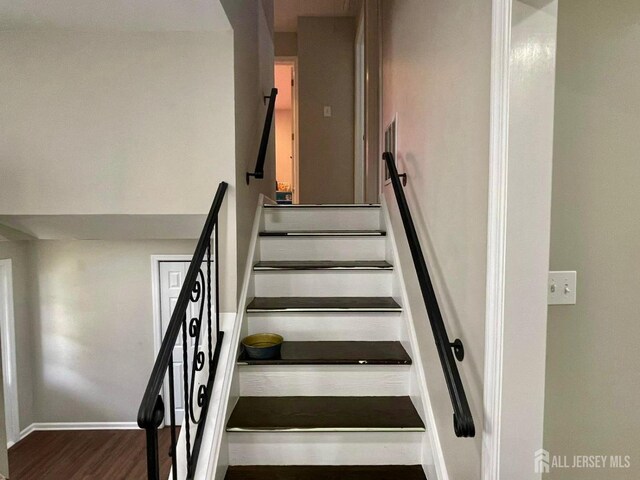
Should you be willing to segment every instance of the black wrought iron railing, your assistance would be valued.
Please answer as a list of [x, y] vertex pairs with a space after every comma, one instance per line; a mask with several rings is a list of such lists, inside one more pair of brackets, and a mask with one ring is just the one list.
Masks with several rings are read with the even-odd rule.
[[[456, 362], [464, 360], [464, 347], [460, 338], [451, 343], [448, 335], [428, 269], [403, 188], [393, 154], [385, 152], [383, 156], [393, 188], [419, 282], [422, 295], [426, 308], [453, 409], [453, 419], [455, 435], [459, 437], [475, 437], [475, 427], [472, 415]], [[406, 174], [404, 178], [406, 183]]]
[[[137, 425], [146, 430], [148, 480], [160, 480], [160, 455], [168, 454], [171, 458], [173, 480], [178, 479], [178, 458], [184, 458], [188, 480], [194, 478], [215, 377], [224, 333], [220, 328], [219, 289], [219, 225], [218, 216], [228, 185], [224, 181], [219, 185], [181, 289], [177, 299], [139, 409]], [[170, 429], [170, 452], [158, 452], [158, 430], [163, 424]], [[182, 398], [175, 399], [174, 352], [182, 353], [178, 361], [181, 369]], [[184, 451], [178, 452], [178, 422], [184, 439]], [[165, 418], [166, 400], [168, 404], [169, 420]], [[178, 418], [179, 413], [184, 419]]]
[[278, 88], [272, 88], [269, 96], [264, 97], [265, 101], [268, 100], [268, 107], [260, 144], [256, 163], [255, 172], [246, 172], [246, 181], [248, 185], [250, 182], [250, 178], [253, 177], [257, 179], [264, 179], [264, 168], [273, 121], [274, 116], [276, 99], [278, 92]]

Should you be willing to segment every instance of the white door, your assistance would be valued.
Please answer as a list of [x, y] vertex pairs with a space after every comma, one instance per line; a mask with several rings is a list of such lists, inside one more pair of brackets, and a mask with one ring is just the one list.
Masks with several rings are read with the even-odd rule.
[[[160, 286], [161, 328], [163, 339], [176, 303], [189, 267], [190, 262], [172, 261], [161, 261], [160, 266]], [[184, 375], [183, 370], [184, 356], [182, 330], [181, 330], [174, 348], [173, 358], [174, 393], [176, 412], [176, 424], [181, 425], [184, 418]], [[190, 302], [187, 314], [187, 366], [189, 385], [191, 380], [191, 368], [193, 357], [195, 340], [188, 335], [190, 319], [198, 317], [201, 303], [205, 297], [203, 296], [198, 303]], [[170, 424], [169, 380], [165, 384], [163, 399], [165, 404], [165, 426]], [[203, 325], [201, 337], [201, 345], [205, 344], [203, 340], [206, 334], [206, 311], [203, 311]]]

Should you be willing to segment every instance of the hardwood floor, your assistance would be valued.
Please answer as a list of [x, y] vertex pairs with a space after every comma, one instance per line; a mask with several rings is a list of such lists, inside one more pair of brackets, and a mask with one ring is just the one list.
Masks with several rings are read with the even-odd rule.
[[[146, 443], [144, 430], [126, 430], [124, 431], [71, 431], [35, 432], [9, 449], [10, 480], [45, 480], [141, 480], [146, 479]], [[170, 441], [170, 429], [161, 429], [159, 433], [160, 454], [162, 473], [161, 478], [168, 478], [171, 462], [168, 456]]]

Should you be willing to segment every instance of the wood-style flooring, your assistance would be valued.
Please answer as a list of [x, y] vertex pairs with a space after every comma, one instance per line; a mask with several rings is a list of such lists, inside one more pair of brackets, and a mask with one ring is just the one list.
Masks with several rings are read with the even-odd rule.
[[[35, 432], [9, 449], [10, 480], [146, 480], [146, 443], [145, 432], [141, 430], [123, 430], [121, 431], [67, 431]], [[162, 471], [161, 478], [168, 478], [172, 460], [168, 456], [170, 441], [170, 430], [165, 428], [159, 431], [159, 447]]]

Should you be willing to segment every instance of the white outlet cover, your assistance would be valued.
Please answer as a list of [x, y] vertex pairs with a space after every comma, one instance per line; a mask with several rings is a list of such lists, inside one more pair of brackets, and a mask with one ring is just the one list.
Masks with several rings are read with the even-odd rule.
[[548, 290], [548, 305], [576, 305], [577, 271], [554, 271], [549, 273]]
[[332, 110], [331, 106], [324, 106], [324, 117], [331, 117], [332, 115]]

